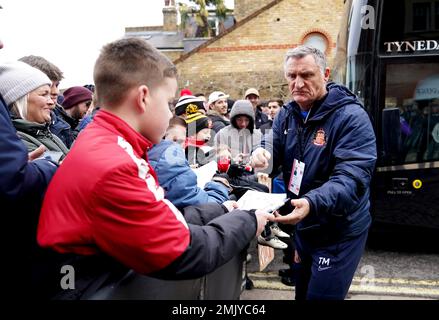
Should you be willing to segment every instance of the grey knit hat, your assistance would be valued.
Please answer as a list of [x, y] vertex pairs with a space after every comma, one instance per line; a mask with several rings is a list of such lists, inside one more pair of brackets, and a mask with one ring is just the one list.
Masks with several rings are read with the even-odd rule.
[[237, 100], [233, 105], [230, 114], [230, 118], [233, 118], [238, 115], [245, 115], [250, 117], [253, 121], [255, 120], [255, 116], [253, 107], [250, 101], [248, 100]]
[[8, 106], [22, 97], [36, 89], [44, 85], [51, 85], [51, 80], [41, 71], [25, 63], [18, 61], [12, 61], [14, 62], [2, 63], [0, 65], [0, 93], [4, 100]]

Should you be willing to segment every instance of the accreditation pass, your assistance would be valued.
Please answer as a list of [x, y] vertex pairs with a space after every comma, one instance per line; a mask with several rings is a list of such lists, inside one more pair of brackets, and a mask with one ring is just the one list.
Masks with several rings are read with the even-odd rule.
[[290, 179], [288, 190], [294, 194], [298, 196], [300, 191], [300, 188], [304, 172], [305, 167], [305, 163], [300, 161], [296, 159], [294, 159], [291, 176]]

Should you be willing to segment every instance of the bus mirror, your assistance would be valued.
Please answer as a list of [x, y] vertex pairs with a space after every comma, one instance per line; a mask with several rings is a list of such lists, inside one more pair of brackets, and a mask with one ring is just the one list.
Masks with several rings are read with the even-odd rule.
[[382, 114], [382, 130], [383, 150], [384, 154], [383, 154], [385, 161], [389, 161], [392, 162], [397, 159], [400, 153], [401, 137], [400, 112], [398, 108], [384, 108]]

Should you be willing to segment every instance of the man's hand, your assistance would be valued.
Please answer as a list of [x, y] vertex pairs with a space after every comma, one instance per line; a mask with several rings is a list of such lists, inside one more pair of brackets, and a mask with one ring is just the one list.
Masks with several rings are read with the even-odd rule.
[[277, 213], [274, 213], [276, 217], [274, 221], [286, 224], [291, 224], [295, 225], [296, 224], [302, 220], [309, 214], [310, 210], [310, 206], [308, 200], [305, 198], [299, 198], [301, 199], [291, 200], [291, 203], [295, 208], [291, 213], [285, 216], [282, 216]]
[[43, 154], [46, 150], [46, 147], [44, 145], [40, 145], [38, 148], [33, 151], [28, 153], [28, 161], [32, 161], [38, 158], [43, 155]]
[[268, 151], [260, 147], [259, 147], [252, 153], [250, 165], [254, 168], [264, 169], [268, 168], [271, 155]]
[[268, 221], [274, 221], [274, 219], [275, 219], [273, 215], [261, 210], [256, 210], [255, 213], [257, 220], [257, 226], [256, 237], [257, 237], [261, 234], [265, 227]]

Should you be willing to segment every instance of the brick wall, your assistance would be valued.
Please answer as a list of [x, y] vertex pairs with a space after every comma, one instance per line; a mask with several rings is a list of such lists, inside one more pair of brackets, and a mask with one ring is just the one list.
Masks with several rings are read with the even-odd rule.
[[260, 8], [272, 1], [273, 0], [235, 0], [234, 3], [234, 16], [236, 20], [237, 21], [241, 21], [241, 20]]
[[183, 52], [183, 50], [168, 50], [166, 51], [162, 50], [161, 52], [167, 56], [171, 61], [174, 61], [180, 57]]
[[189, 80], [189, 88], [194, 92], [204, 92], [208, 95], [212, 90], [222, 90], [231, 94], [233, 98], [240, 98], [245, 90], [250, 86], [261, 89], [261, 98], [280, 97], [288, 96], [286, 82], [283, 77], [283, 61], [286, 50], [302, 43], [304, 35], [312, 31], [317, 31], [326, 35], [329, 39], [328, 59], [331, 65], [335, 50], [335, 43], [341, 19], [343, 0], [327, 0], [323, 6], [322, 1], [314, 0], [301, 1], [297, 0], [284, 0], [259, 15], [253, 19], [235, 29], [209, 45], [184, 59], [177, 60], [176, 64], [179, 71], [179, 83], [182, 88]]

